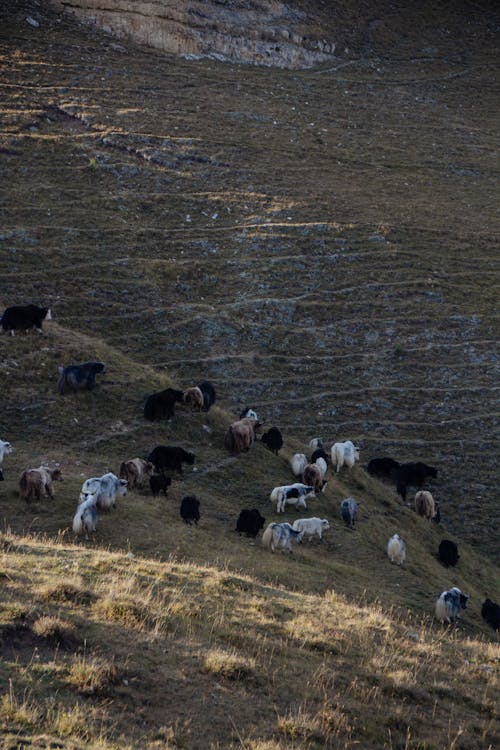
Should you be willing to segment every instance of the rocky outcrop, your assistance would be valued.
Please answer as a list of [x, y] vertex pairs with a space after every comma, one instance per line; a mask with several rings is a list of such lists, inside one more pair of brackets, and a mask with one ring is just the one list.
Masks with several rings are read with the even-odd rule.
[[335, 42], [324, 38], [319, 20], [308, 16], [303, 11], [275, 0], [230, 0], [226, 3], [215, 0], [53, 0], [54, 4], [77, 15], [80, 19], [93, 23], [109, 33], [160, 49], [166, 52], [193, 57], [209, 57], [221, 60], [291, 68], [303, 68], [331, 60], [335, 50]]

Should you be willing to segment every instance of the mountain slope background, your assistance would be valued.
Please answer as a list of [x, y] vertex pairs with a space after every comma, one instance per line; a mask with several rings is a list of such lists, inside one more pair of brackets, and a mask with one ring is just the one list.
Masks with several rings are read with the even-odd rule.
[[[31, 302], [51, 305], [54, 321], [44, 324], [45, 333], [0, 337], [2, 433], [16, 448], [5, 460], [0, 505], [3, 526], [2, 725], [12, 747], [45, 747], [57, 737], [64, 747], [290, 747], [493, 747], [498, 741], [495, 719], [498, 649], [479, 612], [485, 595], [499, 601], [497, 480], [498, 264], [497, 63], [493, 49], [498, 20], [490, 4], [435, 5], [433, 19], [402, 4], [344, 4], [342, 32], [324, 4], [302, 4], [303, 12], [321, 20], [321, 36], [336, 41], [335, 60], [296, 70], [173, 57], [83, 24], [44, 3], [16, 2], [0, 10], [2, 113], [0, 152], [2, 164], [1, 305]], [[310, 504], [309, 515], [328, 517], [333, 525], [323, 544], [302, 545], [291, 558], [271, 555], [233, 530], [241, 506], [258, 507], [269, 521], [278, 519], [267, 498], [272, 487], [292, 480], [286, 460], [318, 434], [328, 443], [350, 438], [361, 446], [362, 465], [330, 479], [326, 492]], [[196, 465], [174, 480], [167, 499], [152, 499], [148, 491], [128, 494], [111, 514], [101, 517], [94, 540], [75, 543], [69, 529], [83, 478], [117, 470], [121, 461], [173, 442], [196, 452]], [[441, 504], [442, 526], [425, 523], [386, 485], [369, 478], [362, 467], [373, 457], [387, 454], [438, 466], [438, 480], [428, 486]], [[146, 395], [167, 386], [187, 387], [206, 378], [215, 382], [219, 401], [207, 415], [179, 408], [170, 423], [146, 423], [141, 414]], [[223, 431], [245, 405], [282, 430], [286, 446], [277, 458], [258, 442], [247, 455], [233, 458], [223, 450]], [[61, 465], [64, 476], [54, 500], [25, 506], [16, 493], [21, 470], [45, 462]], [[96, 358], [106, 362], [107, 372], [94, 392], [62, 397], [56, 392], [57, 366]], [[452, 632], [431, 623], [434, 597], [454, 584], [472, 595], [461, 626]], [[177, 516], [180, 498], [193, 492], [201, 499], [201, 527], [188, 529]], [[359, 528], [353, 533], [340, 524], [339, 502], [349, 494], [362, 501]], [[384, 545], [395, 531], [408, 542], [408, 564], [401, 570], [388, 563]], [[456, 570], [445, 570], [435, 558], [442, 537], [458, 540], [462, 557]], [[207, 710], [214, 719], [209, 729], [194, 718]]]

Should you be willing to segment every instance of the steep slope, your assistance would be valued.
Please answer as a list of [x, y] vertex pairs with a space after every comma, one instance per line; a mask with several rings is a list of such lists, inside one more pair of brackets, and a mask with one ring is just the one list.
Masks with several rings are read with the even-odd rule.
[[169, 0], [155, 0], [147, 2], [129, 2], [125, 0], [115, 0], [105, 3], [88, 0], [69, 2], [55, 2], [83, 20], [94, 24], [119, 37], [124, 37], [159, 49], [165, 52], [184, 55], [194, 59], [203, 57], [236, 62], [247, 62], [293, 68], [310, 67], [315, 64], [332, 60], [336, 44], [324, 38], [325, 30], [321, 28], [321, 17], [315, 14], [311, 17], [301, 9], [273, 0], [259, 0], [255, 2], [181, 2]]
[[[480, 604], [485, 594], [498, 600], [500, 592], [497, 568], [459, 539], [461, 558], [457, 569], [447, 570], [436, 560], [439, 541], [450, 533], [445, 524], [438, 526], [417, 516], [413, 509], [402, 504], [393, 487], [374, 480], [360, 466], [331, 475], [326, 490], [308, 503], [308, 513], [291, 510], [280, 516], [268, 498], [273, 487], [294, 481], [288, 462], [293, 452], [308, 450], [299, 440], [288, 436], [280, 455], [275, 457], [259, 440], [246, 455], [230, 456], [224, 449], [224, 433], [234, 416], [215, 405], [208, 414], [192, 412], [179, 405], [171, 422], [147, 422], [142, 415], [143, 396], [147, 388], [154, 391], [169, 385], [169, 381], [146, 366], [138, 365], [104, 342], [63, 329], [56, 323], [47, 324], [42, 350], [34, 352], [37, 333], [8, 340], [12, 361], [23, 362], [23, 377], [17, 376], [10, 391], [11, 402], [24, 405], [17, 412], [14, 452], [4, 460], [5, 476], [0, 495], [0, 511], [5, 527], [15, 534], [41, 533], [53, 538], [73, 540], [71, 525], [83, 479], [111, 471], [118, 474], [121, 461], [136, 456], [147, 456], [156, 444], [180, 445], [196, 453], [196, 465], [186, 467], [182, 476], [174, 471], [168, 497], [152, 498], [148, 485], [117, 501], [117, 511], [99, 516], [98, 531], [90, 546], [125, 549], [162, 560], [174, 558], [222, 566], [307, 592], [323, 593], [332, 587], [340, 593], [410, 609], [419, 616], [432, 614], [435, 595], [456, 584], [473, 597], [465, 619], [468, 633], [491, 633], [480, 617]], [[268, 521], [290, 521], [302, 514], [329, 518], [333, 527], [322, 544], [303, 545], [292, 563], [280, 558], [275, 563], [259, 544], [234, 533], [239, 510], [244, 507], [257, 507]], [[64, 355], [72, 361], [80, 359], [84, 351], [89, 359], [106, 360], [107, 371], [95, 391], [61, 396], [55, 390], [54, 362]], [[28, 504], [18, 497], [18, 479], [24, 467], [45, 464], [61, 466], [65, 481], [54, 486], [55, 500]], [[407, 541], [409, 553], [404, 571], [389, 564], [386, 553], [387, 539], [397, 532]], [[201, 528], [186, 527], [179, 516], [180, 499], [189, 493], [201, 500]], [[351, 494], [361, 503], [360, 522], [355, 532], [345, 527], [340, 516], [340, 502]]]
[[393, 58], [464, 56], [485, 47], [494, 47], [496, 6], [495, 1], [463, 2], [451, 9], [447, 4], [422, 0], [418, 4], [404, 0], [391, 1], [383, 0], [299, 0], [286, 3], [276, 0], [228, 0], [222, 3], [215, 0], [91, 0], [52, 0], [54, 5], [72, 13], [84, 22], [94, 24], [113, 35], [194, 59], [206, 57], [219, 60], [289, 68], [306, 68], [362, 54]]
[[[497, 745], [498, 643], [479, 615], [485, 595], [499, 601], [496, 430], [498, 286], [494, 66], [487, 49], [493, 16], [476, 13], [467, 55], [381, 60], [370, 45], [345, 67], [291, 72], [176, 59], [102, 34], [38, 3], [17, 1], [0, 7], [2, 211], [0, 245], [1, 305], [32, 301], [51, 305], [55, 321], [44, 324], [45, 333], [0, 337], [0, 437], [14, 443], [0, 488], [2, 600], [0, 604], [0, 726], [7, 747], [117, 748], [320, 748], [385, 747], [478, 749]], [[287, 459], [317, 434], [328, 440], [352, 438], [361, 444], [363, 465], [376, 454], [423, 459], [439, 467], [438, 480], [429, 485], [442, 507], [441, 527], [422, 520], [386, 485], [369, 478], [362, 466], [330, 477], [326, 492], [310, 502], [308, 514], [329, 518], [332, 526], [323, 543], [304, 544], [291, 556], [273, 555], [233, 531], [240, 507], [258, 507], [268, 521], [279, 519], [268, 499], [272, 486], [292, 481]], [[117, 470], [121, 460], [148, 453], [155, 444], [179, 444], [196, 452], [196, 464], [174, 478], [168, 498], [153, 499], [146, 489], [126, 495], [111, 513], [101, 515], [94, 539], [75, 542], [70, 527], [83, 478]], [[215, 383], [219, 401], [207, 415], [180, 407], [169, 423], [148, 423], [141, 416], [146, 395], [169, 385], [186, 387], [207, 377]], [[222, 446], [226, 425], [248, 404], [285, 433], [285, 447], [277, 458], [258, 441], [247, 455], [230, 457]], [[22, 469], [57, 462], [64, 472], [53, 502], [21, 503], [16, 487]], [[93, 392], [61, 397], [56, 390], [57, 366], [96, 358], [106, 362], [107, 372]], [[455, 584], [472, 596], [458, 628], [444, 628], [432, 621], [434, 596]], [[457, 569], [447, 570], [436, 559], [437, 544], [444, 536], [458, 540], [461, 556]], [[406, 538], [409, 558], [403, 569], [389, 564], [384, 547], [394, 531]], [[189, 492], [202, 501], [199, 528], [184, 526], [179, 516], [179, 500]], [[338, 503], [349, 494], [361, 501], [360, 523], [353, 532], [341, 523]], [[408, 51], [419, 40], [408, 31]]]
[[[439, 467], [438, 495], [448, 528], [498, 557], [498, 524], [496, 443], [498, 351], [498, 287], [496, 195], [498, 168], [495, 139], [494, 72], [486, 41], [495, 16], [482, 14], [485, 49], [477, 51], [477, 34], [471, 34], [470, 58], [448, 56], [397, 60], [364, 57], [352, 59], [346, 68], [293, 72], [185, 61], [114, 41], [34, 3], [17, 2], [2, 9], [3, 102], [2, 159], [6, 197], [2, 235], [2, 304], [31, 300], [50, 304], [62, 325], [95, 335], [138, 361], [167, 371], [176, 383], [187, 385], [206, 377], [216, 382], [222, 403], [234, 411], [250, 403], [293, 438], [356, 439], [365, 459], [389, 453], [401, 460], [421, 459]], [[18, 404], [2, 391], [4, 429], [16, 440]], [[6, 339], [1, 342], [5, 370], [12, 379], [19, 366]], [[36, 10], [41, 20], [38, 29], [26, 22]], [[53, 366], [68, 363], [69, 353], [60, 352]], [[87, 350], [71, 354], [87, 360]]]
[[0, 704], [0, 725], [4, 748], [126, 748], [164, 748], [279, 750], [283, 748], [430, 747], [481, 749], [498, 744], [495, 697], [498, 685], [495, 663], [499, 652], [495, 645], [432, 629], [423, 621], [361, 602], [349, 602], [330, 589], [322, 595], [305, 594], [209, 566], [154, 561], [120, 554], [2, 536], [2, 574], [6, 590], [0, 606], [1, 683], [11, 680]]

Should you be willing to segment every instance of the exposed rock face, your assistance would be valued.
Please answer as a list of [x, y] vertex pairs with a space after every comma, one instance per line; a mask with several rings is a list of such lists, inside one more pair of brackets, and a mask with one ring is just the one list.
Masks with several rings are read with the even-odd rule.
[[226, 3], [215, 0], [52, 0], [55, 4], [117, 36], [155, 47], [167, 52], [195, 57], [211, 57], [216, 59], [290, 68], [309, 67], [332, 59], [335, 48], [333, 41], [325, 39], [318, 19], [307, 17], [304, 12], [275, 0], [230, 0]]

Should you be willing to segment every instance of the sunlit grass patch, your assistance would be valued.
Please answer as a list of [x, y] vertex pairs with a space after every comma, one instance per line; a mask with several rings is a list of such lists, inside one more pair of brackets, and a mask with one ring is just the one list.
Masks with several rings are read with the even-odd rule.
[[284, 631], [296, 642], [303, 648], [329, 653], [340, 653], [348, 637], [342, 629], [329, 623], [327, 619], [323, 615], [316, 619], [312, 613], [298, 615], [284, 625]]
[[82, 587], [80, 582], [59, 582], [55, 584], [46, 584], [37, 591], [37, 598], [41, 601], [48, 602], [52, 601], [62, 603], [73, 603], [79, 605], [87, 605], [95, 601], [96, 595], [90, 591]]
[[104, 738], [103, 729], [99, 720], [97, 709], [90, 705], [76, 703], [72, 705], [67, 705], [51, 696], [42, 701], [36, 700], [30, 691], [25, 690], [21, 697], [17, 697], [11, 681], [9, 690], [0, 697], [0, 729], [4, 730], [17, 731], [41, 730], [52, 733], [61, 738], [77, 738], [87, 741], [97, 737]]
[[59, 618], [54, 616], [45, 615], [40, 617], [33, 623], [32, 628], [33, 633], [39, 637], [44, 639], [51, 644], [67, 646], [75, 643], [77, 639], [76, 630], [72, 624]]
[[154, 618], [151, 612], [143, 603], [131, 600], [125, 597], [115, 596], [108, 596], [97, 601], [94, 606], [94, 610], [96, 614], [106, 620], [117, 623], [127, 628], [135, 630], [152, 630], [155, 624]]
[[190, 597], [183, 588], [165, 589], [156, 582], [142, 585], [138, 578], [132, 576], [125, 579], [94, 602], [93, 611], [101, 618], [118, 623], [124, 627], [153, 634], [159, 634], [168, 632], [179, 626], [187, 626], [190, 620], [198, 618], [202, 610], [202, 604], [194, 597]]
[[48, 731], [54, 732], [58, 737], [65, 738], [77, 738], [85, 741], [89, 741], [95, 738], [104, 739], [102, 729], [99, 725], [98, 710], [94, 707], [87, 703], [83, 704], [77, 703], [71, 706], [66, 706], [60, 703], [54, 702], [52, 703], [48, 702], [45, 708], [45, 725]]
[[341, 707], [326, 703], [316, 712], [310, 707], [300, 706], [294, 711], [289, 711], [285, 716], [279, 716], [277, 722], [279, 731], [289, 743], [304, 741], [318, 743], [322, 746], [336, 740], [349, 738], [353, 730], [350, 718]]
[[85, 695], [102, 694], [118, 682], [120, 678], [120, 672], [113, 662], [108, 662], [102, 659], [85, 655], [78, 656], [73, 659], [69, 666], [67, 679], [68, 683], [80, 693]]
[[235, 576], [229, 575], [222, 575], [217, 583], [222, 589], [227, 590], [239, 590], [248, 592], [252, 591], [253, 586], [251, 582], [247, 579]]
[[17, 602], [4, 602], [0, 604], [0, 628], [4, 625], [9, 625], [14, 623], [25, 622], [32, 612], [32, 608]]
[[42, 716], [42, 712], [39, 706], [31, 697], [29, 693], [25, 692], [21, 698], [18, 698], [13, 691], [12, 682], [9, 686], [9, 691], [3, 694], [0, 699], [0, 718], [2, 722], [24, 728], [35, 727], [39, 724]]
[[234, 681], [246, 680], [256, 675], [256, 663], [254, 659], [248, 656], [243, 656], [233, 652], [228, 652], [221, 649], [212, 649], [205, 655], [202, 670], [215, 676]]

